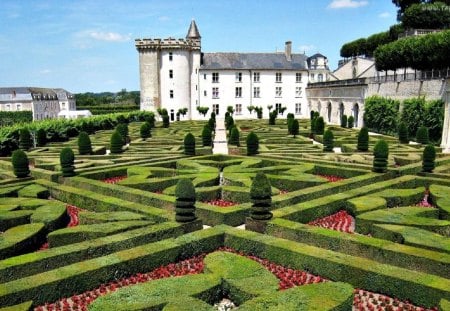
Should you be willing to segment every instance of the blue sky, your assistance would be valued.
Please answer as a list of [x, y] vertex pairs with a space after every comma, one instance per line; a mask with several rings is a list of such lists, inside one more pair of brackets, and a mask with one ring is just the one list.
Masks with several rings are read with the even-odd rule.
[[138, 55], [134, 46], [134, 38], [184, 38], [191, 20], [195, 19], [202, 36], [202, 52], [271, 52], [284, 50], [284, 41], [291, 40], [294, 53], [304, 53], [310, 55], [319, 52], [327, 56], [331, 69], [336, 69], [339, 58], [339, 50], [343, 43], [378, 32], [387, 30], [389, 26], [396, 23], [396, 8], [390, 0], [176, 0], [169, 1], [140, 0], [0, 0], [0, 87], [18, 86], [61, 87], [75, 93], [84, 92], [119, 91], [123, 88], [139, 91]]

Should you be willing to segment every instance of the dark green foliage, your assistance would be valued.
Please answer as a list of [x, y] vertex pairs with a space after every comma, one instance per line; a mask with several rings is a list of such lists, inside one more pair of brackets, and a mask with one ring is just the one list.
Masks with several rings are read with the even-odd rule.
[[408, 125], [407, 130], [408, 128], [408, 136], [413, 137], [417, 131], [417, 130], [423, 123], [423, 117], [425, 116], [426, 104], [424, 97], [420, 97], [418, 98], [412, 98], [408, 99], [403, 102], [403, 107], [400, 119], [403, 122]]
[[249, 133], [246, 140], [247, 148], [247, 155], [255, 155], [258, 153], [259, 145], [259, 138], [253, 131]]
[[421, 144], [428, 144], [429, 142], [429, 137], [428, 128], [424, 126], [422, 126], [418, 128], [416, 135], [416, 141]]
[[408, 130], [406, 124], [403, 122], [401, 122], [399, 126], [398, 132], [399, 142], [403, 144], [405, 144], [409, 143], [409, 139]]
[[212, 131], [215, 131], [215, 126], [216, 122], [214, 117], [213, 119], [212, 116], [208, 121], [208, 125]]
[[234, 125], [234, 120], [232, 116], [227, 112], [228, 114], [229, 115], [225, 116], [225, 124], [226, 130], [231, 130], [231, 129]]
[[368, 151], [369, 141], [368, 129], [365, 126], [361, 128], [358, 134], [357, 150], [360, 151], [364, 152]]
[[169, 128], [170, 124], [170, 120], [169, 115], [165, 114], [163, 115], [162, 116], [163, 127], [165, 128]]
[[92, 153], [92, 147], [90, 138], [87, 132], [80, 132], [79, 136], [78, 137], [78, 144], [79, 154], [82, 155], [88, 155]]
[[0, 127], [5, 126], [9, 126], [20, 123], [28, 123], [33, 121], [32, 111], [0, 111]]
[[198, 106], [197, 109], [197, 111], [205, 117], [209, 109], [209, 107], [204, 107]]
[[144, 119], [150, 126], [150, 128], [154, 128], [155, 126], [155, 115], [152, 113], [150, 113], [144, 117]]
[[378, 173], [382, 173], [386, 172], [387, 168], [388, 161], [389, 149], [387, 142], [381, 139], [379, 140], [378, 140], [374, 147], [374, 151], [373, 156], [374, 154], [373, 167], [373, 171]]
[[140, 135], [143, 140], [147, 139], [147, 138], [151, 137], [151, 126], [148, 122], [144, 122], [141, 126], [140, 129]]
[[323, 117], [318, 117], [315, 122], [315, 134], [322, 135], [323, 135], [324, 131], [325, 124], [324, 121]]
[[423, 124], [427, 126], [429, 130], [429, 137], [431, 141], [438, 142], [442, 137], [442, 133], [444, 121], [444, 100], [432, 100], [426, 102], [426, 107], [425, 114], [423, 117]]
[[73, 152], [71, 148], [67, 147], [61, 150], [60, 155], [60, 162], [62, 174], [63, 177], [70, 177], [75, 175], [75, 169], [74, 165], [75, 157]]
[[202, 142], [203, 146], [208, 147], [210, 147], [212, 144], [212, 133], [211, 129], [207, 123], [203, 128], [202, 133]]
[[443, 3], [438, 2], [430, 4], [426, 3], [418, 4], [414, 4], [407, 8], [401, 18], [403, 26], [407, 29], [446, 29], [450, 28], [450, 7]]
[[129, 133], [128, 124], [124, 123], [119, 123], [116, 128], [116, 131], [119, 132], [124, 142], [126, 143], [128, 138]]
[[250, 193], [250, 197], [253, 204], [250, 213], [250, 217], [255, 220], [268, 220], [272, 218], [272, 214], [270, 210], [272, 200], [271, 199], [271, 187], [270, 182], [266, 176], [263, 172], [258, 172], [254, 178], [251, 186]]
[[310, 112], [310, 120], [314, 119], [314, 115], [315, 113], [312, 109]]
[[364, 123], [367, 128], [372, 131], [385, 134], [394, 134], [396, 133], [398, 118], [400, 102], [399, 101], [381, 97], [379, 96], [373, 96], [365, 99], [365, 104]]
[[288, 116], [287, 121], [288, 133], [289, 135], [292, 134], [292, 127], [294, 119], [295, 118], [289, 118]]
[[118, 115], [117, 118], [116, 117], [118, 123], [120, 124], [124, 124], [128, 122], [127, 118], [125, 118], [125, 116], [121, 114], [122, 115]]
[[211, 112], [210, 118], [213, 118], [211, 119], [216, 120], [216, 114], [213, 110], [213, 112]]
[[29, 166], [29, 162], [28, 158], [26, 154], [23, 150], [20, 149], [16, 150], [12, 153], [12, 159], [11, 159], [13, 167], [13, 171], [16, 176], [16, 177], [21, 178], [27, 177], [30, 173]]
[[294, 137], [295, 138], [299, 133], [299, 123], [297, 119], [293, 119], [291, 123], [292, 123], [291, 128], [291, 133]]
[[313, 116], [310, 120], [310, 134], [313, 135], [316, 133], [316, 122], [317, 118], [313, 115]]
[[353, 116], [349, 116], [348, 119], [348, 123], [347, 125], [349, 129], [350, 127], [350, 129], [354, 127], [354, 118]]
[[225, 122], [227, 118], [231, 116], [230, 112], [228, 111], [224, 113], [226, 114], [224, 116]]
[[186, 134], [184, 140], [184, 153], [187, 155], [194, 156], [195, 154], [195, 138], [193, 134], [189, 132], [189, 133]]
[[21, 128], [19, 134], [19, 148], [26, 151], [30, 149], [32, 146], [31, 136], [30, 131], [26, 128]]
[[276, 120], [278, 113], [278, 112], [279, 111], [275, 110], [269, 113], [269, 125], [275, 125]]
[[47, 134], [44, 128], [39, 128], [36, 133], [36, 138], [37, 146], [39, 146], [41, 147], [46, 145], [47, 141]]
[[423, 158], [422, 167], [424, 172], [428, 172], [430, 173], [434, 170], [435, 166], [436, 151], [434, 146], [432, 145], [427, 145], [424, 149], [423, 154]]
[[293, 113], [288, 113], [287, 116], [288, 121], [290, 119], [294, 119], [295, 117]]
[[343, 128], [347, 128], [348, 121], [347, 120], [347, 115], [343, 114], [345, 115], [342, 115], [341, 120], [341, 127]]
[[238, 146], [240, 145], [239, 140], [240, 134], [239, 136], [239, 131], [236, 126], [233, 126], [233, 128], [231, 130], [229, 142], [232, 145]]
[[110, 144], [110, 150], [111, 154], [115, 154], [122, 153], [123, 151], [122, 147], [124, 146], [124, 141], [121, 134], [116, 130], [117, 131], [114, 131], [111, 137]]
[[233, 106], [227, 106], [227, 113], [228, 111], [231, 115], [234, 114], [234, 110]]
[[195, 211], [195, 205], [196, 197], [195, 188], [191, 180], [186, 178], [181, 178], [176, 185], [175, 194], [176, 199], [175, 204], [175, 211], [176, 213], [175, 218], [177, 222], [188, 222], [196, 220]]
[[284, 113], [287, 109], [287, 107], [280, 107], [278, 110], [278, 111], [282, 116]]
[[323, 151], [328, 152], [332, 152], [334, 147], [334, 136], [331, 130], [327, 129], [324, 133], [323, 138]]
[[257, 113], [257, 117], [258, 119], [262, 119], [263, 115], [263, 108], [261, 107], [254, 107], [255, 112]]

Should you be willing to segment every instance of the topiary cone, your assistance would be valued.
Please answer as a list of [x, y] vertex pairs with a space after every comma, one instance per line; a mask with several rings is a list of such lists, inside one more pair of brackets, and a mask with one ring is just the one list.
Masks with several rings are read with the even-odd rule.
[[181, 178], [177, 183], [175, 191], [175, 195], [176, 199], [175, 204], [175, 218], [177, 222], [190, 222], [196, 220], [195, 211], [195, 205], [196, 197], [195, 188], [191, 180], [186, 178]]
[[26, 151], [30, 149], [32, 147], [31, 136], [30, 131], [26, 128], [22, 128], [24, 129], [20, 129], [19, 134], [19, 148]]
[[16, 176], [16, 177], [21, 178], [27, 177], [30, 173], [29, 166], [29, 162], [28, 158], [26, 154], [23, 150], [19, 149], [17, 149], [12, 153], [12, 157], [11, 159], [13, 167], [13, 171]]
[[203, 127], [202, 134], [202, 143], [204, 147], [210, 147], [212, 144], [212, 131], [209, 125], [207, 124]]
[[250, 193], [250, 197], [253, 204], [250, 213], [250, 217], [255, 220], [268, 220], [272, 218], [272, 213], [270, 212], [271, 202], [271, 187], [270, 182], [264, 173], [258, 172], [254, 178], [251, 186]]
[[334, 147], [334, 136], [331, 130], [327, 129], [324, 133], [323, 138], [323, 151], [328, 152], [332, 152]]
[[70, 177], [75, 175], [75, 170], [74, 163], [75, 157], [73, 152], [71, 148], [67, 147], [61, 150], [60, 155], [60, 163], [63, 177]]
[[435, 164], [436, 152], [435, 147], [432, 145], [428, 145], [424, 148], [423, 155], [422, 168], [423, 172], [433, 173], [431, 172], [435, 169]]
[[110, 150], [111, 154], [116, 154], [124, 152], [122, 148], [124, 143], [121, 135], [117, 130], [115, 131], [114, 131], [111, 137], [110, 144]]
[[192, 133], [187, 133], [184, 139], [184, 153], [187, 155], [195, 156], [195, 138]]
[[239, 131], [236, 126], [233, 126], [233, 128], [231, 130], [229, 142], [232, 145], [239, 146], [240, 144], [239, 142], [240, 138]]
[[428, 144], [429, 142], [429, 132], [427, 127], [423, 126], [422, 126], [418, 128], [416, 135], [416, 139], [418, 143], [423, 144]]
[[374, 172], [383, 173], [387, 171], [388, 157], [389, 153], [389, 149], [388, 145], [385, 141], [381, 139], [375, 144], [374, 149], [374, 153], [373, 170]]
[[78, 144], [79, 154], [82, 155], [88, 155], [92, 153], [92, 147], [90, 138], [88, 134], [88, 133], [83, 131], [82, 133], [81, 131], [78, 137]]
[[246, 141], [247, 147], [247, 155], [255, 155], [258, 153], [259, 145], [259, 141], [258, 137], [254, 132], [250, 132], [247, 137]]
[[368, 129], [366, 127], [362, 127], [358, 134], [358, 136], [357, 147], [358, 151], [362, 151], [364, 152], [368, 151], [369, 141]]
[[149, 123], [147, 122], [145, 122], [141, 125], [140, 130], [140, 135], [143, 140], [147, 139], [147, 138], [151, 137], [151, 127]]
[[400, 123], [398, 131], [399, 141], [400, 143], [405, 144], [409, 143], [408, 132], [408, 130], [406, 124], [402, 122], [403, 123]]

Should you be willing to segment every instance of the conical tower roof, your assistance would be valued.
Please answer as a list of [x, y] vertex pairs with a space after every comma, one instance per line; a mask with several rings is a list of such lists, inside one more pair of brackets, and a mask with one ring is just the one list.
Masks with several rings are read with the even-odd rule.
[[187, 34], [186, 37], [186, 39], [200, 39], [201, 37], [200, 33], [199, 32], [198, 28], [194, 20], [192, 20]]

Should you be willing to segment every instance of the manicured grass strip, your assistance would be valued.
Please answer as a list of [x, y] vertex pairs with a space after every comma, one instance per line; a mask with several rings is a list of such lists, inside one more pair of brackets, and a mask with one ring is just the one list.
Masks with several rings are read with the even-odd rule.
[[43, 223], [36, 223], [32, 224], [27, 224], [18, 226], [11, 228], [2, 234], [0, 240], [0, 259], [4, 259], [13, 256], [29, 251], [34, 250], [45, 240], [45, 236], [46, 232], [45, 227]]
[[431, 185], [430, 187], [430, 191], [432, 198], [433, 201], [440, 210], [440, 214], [442, 219], [445, 219], [450, 220], [450, 187], [438, 185]]

